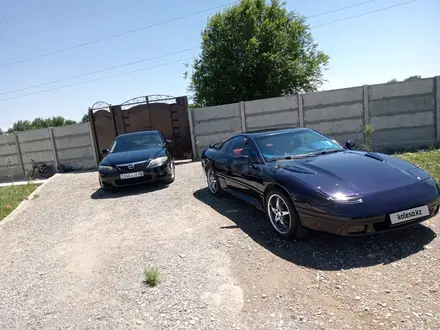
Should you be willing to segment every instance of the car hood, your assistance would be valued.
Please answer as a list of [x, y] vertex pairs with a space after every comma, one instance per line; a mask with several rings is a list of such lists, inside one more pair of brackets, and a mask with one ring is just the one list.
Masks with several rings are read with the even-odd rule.
[[132, 163], [142, 161], [146, 161], [158, 157], [165, 156], [165, 149], [161, 148], [156, 148], [152, 149], [145, 149], [123, 152], [111, 153], [104, 158], [99, 165], [108, 166], [114, 166], [120, 164]]
[[429, 178], [428, 174], [417, 167], [397, 158], [383, 154], [375, 153], [348, 151], [341, 152], [299, 159], [280, 161], [274, 166], [296, 177], [328, 195], [332, 196], [341, 194], [345, 196], [363, 195], [381, 191], [390, 190], [409, 185]]

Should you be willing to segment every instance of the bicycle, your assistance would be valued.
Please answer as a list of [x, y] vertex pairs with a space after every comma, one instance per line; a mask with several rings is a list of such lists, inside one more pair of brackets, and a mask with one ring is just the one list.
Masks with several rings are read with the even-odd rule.
[[[52, 165], [47, 165], [44, 163], [37, 163], [32, 159], [30, 159], [32, 164], [32, 168], [28, 176], [29, 179], [39, 179], [41, 178], [46, 179], [54, 175], [54, 169]], [[37, 174], [37, 176], [34, 175]]]

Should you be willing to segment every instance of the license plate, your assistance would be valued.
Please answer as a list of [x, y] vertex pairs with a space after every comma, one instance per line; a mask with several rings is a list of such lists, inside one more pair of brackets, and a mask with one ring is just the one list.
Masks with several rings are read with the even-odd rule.
[[427, 205], [422, 206], [394, 213], [390, 214], [390, 220], [392, 224], [396, 224], [409, 221], [430, 215], [429, 209]]
[[140, 177], [144, 176], [144, 172], [142, 171], [139, 172], [127, 173], [125, 173], [120, 175], [120, 179], [128, 179]]

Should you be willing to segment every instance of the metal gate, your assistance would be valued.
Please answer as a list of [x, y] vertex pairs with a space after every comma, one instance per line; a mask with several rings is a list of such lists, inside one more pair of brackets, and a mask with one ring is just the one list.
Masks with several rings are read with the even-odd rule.
[[103, 160], [102, 150], [110, 147], [114, 139], [121, 134], [156, 129], [164, 133], [165, 136], [173, 141], [174, 156], [178, 159], [192, 158], [191, 140], [188, 116], [188, 102], [186, 96], [173, 98], [175, 97], [160, 95], [151, 95], [135, 98], [127, 101], [119, 105], [114, 106], [102, 101], [95, 103], [89, 110], [89, 114], [93, 135], [95, 140], [96, 152], [99, 160]]

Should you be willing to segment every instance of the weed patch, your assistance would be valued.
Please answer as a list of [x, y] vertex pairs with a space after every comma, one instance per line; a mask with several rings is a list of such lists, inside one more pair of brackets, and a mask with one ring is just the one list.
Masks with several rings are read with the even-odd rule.
[[159, 284], [160, 282], [160, 276], [159, 270], [155, 267], [148, 267], [144, 269], [144, 283], [151, 287], [153, 287]]
[[424, 170], [428, 173], [440, 184], [440, 149], [435, 150], [422, 151], [411, 153], [404, 153], [395, 155], [395, 156], [407, 161], [419, 167]]
[[0, 221], [4, 219], [8, 215], [24, 200], [38, 187], [34, 184], [26, 184], [24, 185], [14, 185], [6, 187], [0, 187]]

